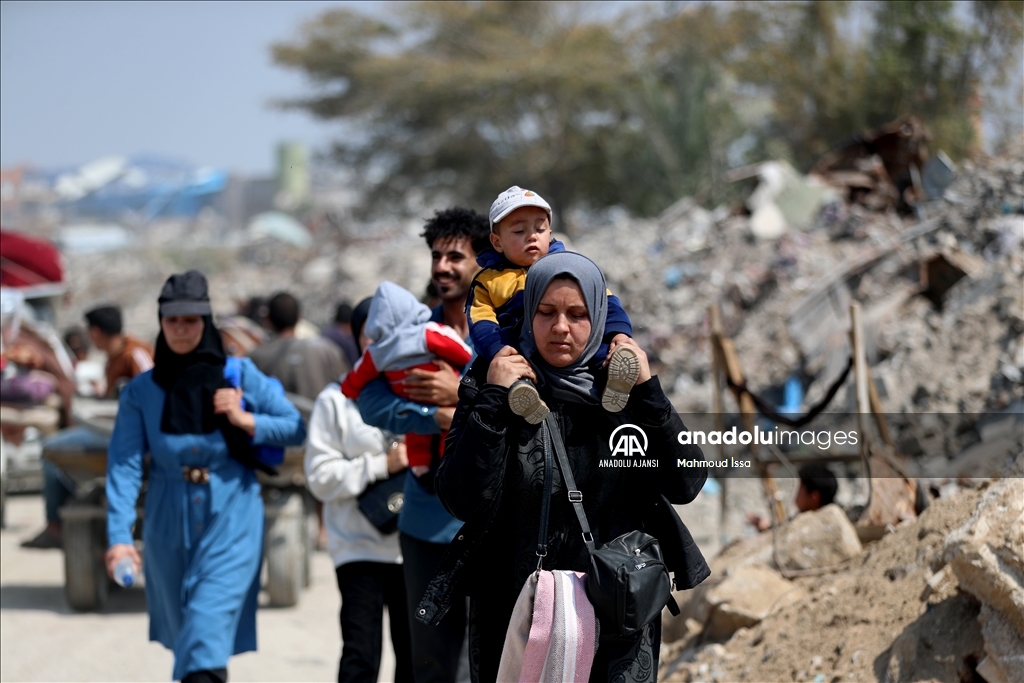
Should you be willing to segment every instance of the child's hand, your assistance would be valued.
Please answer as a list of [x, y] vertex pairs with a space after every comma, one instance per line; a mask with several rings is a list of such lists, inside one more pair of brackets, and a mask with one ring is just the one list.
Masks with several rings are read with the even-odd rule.
[[613, 351], [621, 344], [633, 341], [629, 336], [622, 333], [617, 333], [612, 339], [609, 345], [608, 352], [602, 365], [602, 367], [606, 367]]
[[639, 346], [635, 340], [623, 334], [618, 334], [612, 341], [609, 348], [609, 353], [605, 360], [606, 365], [613, 350], [619, 346], [627, 346], [631, 348], [636, 352], [640, 366], [636, 385], [640, 385], [651, 379], [652, 375], [646, 353]]

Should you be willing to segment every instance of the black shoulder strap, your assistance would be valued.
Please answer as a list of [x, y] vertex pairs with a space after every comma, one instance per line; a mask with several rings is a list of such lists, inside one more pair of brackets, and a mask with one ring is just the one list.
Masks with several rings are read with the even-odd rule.
[[546, 439], [543, 443], [544, 459], [544, 484], [538, 534], [538, 541], [536, 553], [538, 557], [537, 570], [542, 569], [543, 561], [547, 554], [547, 550], [550, 504], [553, 474], [553, 460]]
[[[553, 415], [549, 413], [545, 418], [546, 425], [556, 452], [558, 463], [567, 487], [569, 500], [572, 504], [580, 525], [584, 541], [591, 552], [595, 551], [595, 545], [592, 533], [582, 505], [582, 493], [577, 489], [562, 439]], [[550, 491], [548, 491], [545, 502], [550, 498]]]

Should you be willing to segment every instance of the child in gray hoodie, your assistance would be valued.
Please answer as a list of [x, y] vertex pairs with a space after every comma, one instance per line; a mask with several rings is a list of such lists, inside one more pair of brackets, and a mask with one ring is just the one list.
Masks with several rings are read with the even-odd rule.
[[[409, 397], [404, 383], [414, 368], [436, 371], [442, 369], [434, 361], [441, 358], [459, 372], [472, 358], [472, 351], [453, 329], [430, 320], [432, 311], [408, 291], [392, 282], [383, 281], [372, 299], [363, 333], [371, 341], [354, 367], [341, 381], [342, 394], [351, 399], [356, 399], [367, 383], [382, 375], [388, 380], [393, 392], [405, 398]], [[410, 469], [418, 478], [430, 470], [432, 459], [441, 457], [446, 434], [442, 433], [439, 440], [435, 435], [406, 434], [406, 446]]]

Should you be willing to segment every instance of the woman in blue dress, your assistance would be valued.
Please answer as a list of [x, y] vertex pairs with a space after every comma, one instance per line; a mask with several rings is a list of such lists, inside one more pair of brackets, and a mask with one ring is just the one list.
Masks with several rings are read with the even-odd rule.
[[259, 586], [265, 513], [254, 468], [265, 468], [255, 457], [253, 445], [299, 445], [305, 439], [305, 426], [298, 411], [285, 398], [283, 392], [247, 359], [242, 359], [240, 387], [236, 389], [224, 378], [225, 352], [212, 319], [205, 277], [196, 270], [170, 276], [159, 297], [161, 332], [157, 339], [154, 369], [136, 377], [121, 393], [117, 418], [108, 453], [107, 491], [109, 547], [105, 558], [109, 574], [122, 558], [130, 557], [137, 572], [142, 563], [131, 541], [145, 453], [151, 454], [143, 533], [146, 561], [144, 566], [151, 639], [174, 651], [173, 679], [189, 683], [226, 681], [229, 656], [256, 649], [255, 616]]

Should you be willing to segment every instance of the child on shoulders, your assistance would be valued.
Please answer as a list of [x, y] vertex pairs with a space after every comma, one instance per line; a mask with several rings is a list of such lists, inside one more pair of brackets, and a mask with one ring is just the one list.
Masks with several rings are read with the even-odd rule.
[[[551, 207], [541, 196], [514, 185], [499, 195], [490, 208], [491, 242], [493, 249], [478, 255], [478, 263], [482, 268], [474, 280], [467, 302], [467, 318], [474, 347], [489, 362], [502, 348], [509, 347], [518, 353], [514, 336], [523, 317], [523, 294], [528, 268], [549, 252], [564, 251], [564, 244], [551, 240]], [[602, 396], [602, 406], [611, 413], [624, 409], [639, 374], [639, 360], [633, 348], [618, 345], [633, 334], [631, 324], [618, 298], [608, 291], [608, 314], [602, 343], [594, 362], [607, 364], [608, 380]], [[513, 384], [509, 391], [509, 406], [532, 425], [541, 422], [549, 411], [532, 382], [524, 378]]]

